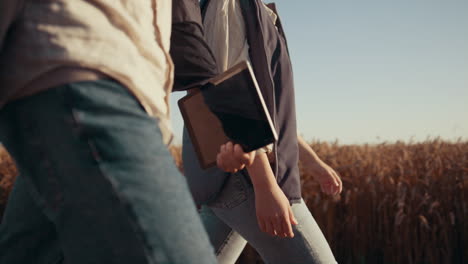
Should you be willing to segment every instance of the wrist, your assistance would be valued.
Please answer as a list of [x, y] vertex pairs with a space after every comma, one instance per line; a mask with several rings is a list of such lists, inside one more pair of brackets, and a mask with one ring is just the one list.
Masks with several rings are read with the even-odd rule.
[[266, 153], [261, 153], [255, 157], [254, 161], [252, 165], [247, 167], [246, 168], [249, 174], [253, 185], [255, 190], [269, 190], [277, 186], [276, 179], [274, 174], [268, 161]]
[[310, 169], [317, 168], [315, 167], [320, 166], [324, 163], [319, 158], [315, 158], [311, 157], [300, 161], [305, 168]]
[[278, 187], [278, 185], [275, 181], [267, 180], [262, 180], [258, 181], [252, 181], [255, 193], [260, 192], [269, 192], [274, 189]]
[[277, 186], [276, 179], [272, 171], [270, 170], [255, 170], [254, 168], [250, 167], [251, 168], [247, 168], [247, 170], [250, 176], [254, 190], [260, 190], [258, 191], [266, 190], [270, 190], [276, 186]]

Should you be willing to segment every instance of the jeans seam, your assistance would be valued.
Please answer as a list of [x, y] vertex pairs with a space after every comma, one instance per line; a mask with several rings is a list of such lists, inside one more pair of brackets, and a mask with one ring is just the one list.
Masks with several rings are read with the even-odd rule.
[[[153, 251], [153, 249], [148, 242], [146, 236], [139, 223], [138, 218], [130, 203], [120, 194], [118, 192], [112, 179], [106, 175], [101, 165], [99, 152], [97, 150], [93, 141], [88, 137], [86, 133], [83, 133], [83, 137], [88, 147], [85, 149], [96, 164], [98, 169], [98, 173], [111, 185], [111, 189], [113, 193], [118, 199], [121, 205], [124, 209], [129, 215], [130, 223], [134, 229], [135, 232], [140, 239], [144, 246], [144, 250], [147, 256], [145, 256], [152, 261], [149, 263], [153, 263], [157, 260], [153, 259], [153, 255], [147, 251]], [[83, 130], [78, 116], [69, 101], [69, 98], [74, 99], [73, 94], [68, 90], [72, 88], [68, 84], [67, 87], [66, 92], [68, 96], [64, 96], [64, 100], [71, 115], [73, 123], [73, 129], [78, 136]]]
[[[37, 205], [50, 220], [55, 223], [57, 219], [57, 212], [61, 206], [59, 205], [53, 207], [49, 204], [47, 194], [41, 195], [40, 187], [29, 177], [22, 175], [25, 181], [25, 185], [29, 188], [29, 193], [35, 201]], [[53, 176], [58, 174], [56, 168], [49, 165], [54, 163], [47, 151], [44, 151], [42, 147], [37, 143], [38, 141], [30, 140], [35, 137], [30, 134], [29, 144], [36, 147], [31, 148], [29, 151], [33, 151], [37, 152], [39, 157], [43, 157], [40, 161], [39, 169], [44, 169], [49, 179], [54, 178]], [[36, 124], [32, 124], [30, 123], [28, 127], [21, 127], [21, 129], [25, 129], [25, 131], [34, 131], [35, 136], [40, 139], [40, 142], [44, 142], [45, 140], [42, 133], [37, 133], [38, 130], [33, 128]], [[61, 192], [62, 196], [60, 201], [62, 206], [64, 204], [66, 199]], [[43, 168], [43, 164], [47, 164], [45, 168]], [[22, 174], [20, 170], [18, 176]], [[28, 170], [24, 169], [26, 171], [26, 175]]]

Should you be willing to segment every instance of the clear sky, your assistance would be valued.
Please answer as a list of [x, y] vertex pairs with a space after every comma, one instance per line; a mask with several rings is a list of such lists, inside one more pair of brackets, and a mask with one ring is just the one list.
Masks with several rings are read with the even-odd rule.
[[[297, 117], [299, 131], [307, 140], [338, 141], [344, 144], [377, 143], [383, 141], [408, 140], [419, 141], [439, 136], [444, 139], [453, 140], [460, 137], [468, 140], [468, 0], [356, 0], [352, 1], [324, 0], [276, 0], [277, 8], [285, 30], [292, 59], [295, 80]], [[174, 93], [171, 100], [173, 123], [177, 142], [181, 142], [182, 119], [175, 103], [184, 93]]]

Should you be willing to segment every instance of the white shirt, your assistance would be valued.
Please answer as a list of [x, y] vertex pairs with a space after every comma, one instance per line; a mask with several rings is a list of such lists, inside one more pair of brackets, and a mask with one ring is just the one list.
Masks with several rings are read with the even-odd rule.
[[[245, 60], [250, 61], [249, 54], [249, 46], [247, 40], [244, 20], [241, 7], [238, 0], [215, 0], [210, 2], [207, 8], [204, 20], [205, 38], [215, 57], [219, 72], [223, 72], [240, 62]], [[265, 5], [263, 5], [270, 15], [273, 24], [275, 24], [277, 17], [275, 13]], [[260, 152], [271, 152], [273, 147], [273, 143], [263, 148], [259, 149]]]
[[[218, 67], [219, 72], [223, 72], [238, 63], [244, 60], [250, 61], [249, 56], [249, 46], [246, 39], [245, 24], [240, 4], [238, 0], [217, 0], [215, 1], [211, 1], [207, 8], [204, 21], [205, 35], [207, 43], [213, 51]], [[276, 23], [277, 16], [272, 10], [265, 5], [263, 5], [268, 12], [274, 24]]]

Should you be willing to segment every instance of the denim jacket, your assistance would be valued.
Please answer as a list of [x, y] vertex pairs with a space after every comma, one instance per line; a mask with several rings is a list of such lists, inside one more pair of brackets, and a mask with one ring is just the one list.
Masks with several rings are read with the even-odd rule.
[[[301, 197], [300, 177], [298, 166], [298, 153], [296, 119], [292, 68], [285, 36], [279, 16], [275, 26], [272, 22], [261, 0], [239, 0], [241, 5], [246, 26], [247, 39], [250, 46], [249, 54], [254, 71], [266, 104], [278, 134], [278, 140], [275, 144], [275, 159], [273, 163], [273, 171], [280, 187], [291, 202], [298, 202]], [[171, 46], [171, 52], [175, 66], [175, 83], [174, 90], [182, 90], [206, 84], [206, 78], [216, 75], [216, 63], [212, 54], [203, 37], [203, 30], [197, 0], [173, 1], [173, 28]], [[204, 203], [216, 196], [229, 174], [218, 171], [201, 175], [197, 172], [186, 171], [186, 175], [195, 200], [199, 204]], [[206, 9], [211, 0], [202, 1], [202, 18]], [[268, 5], [277, 14], [275, 4]]]

